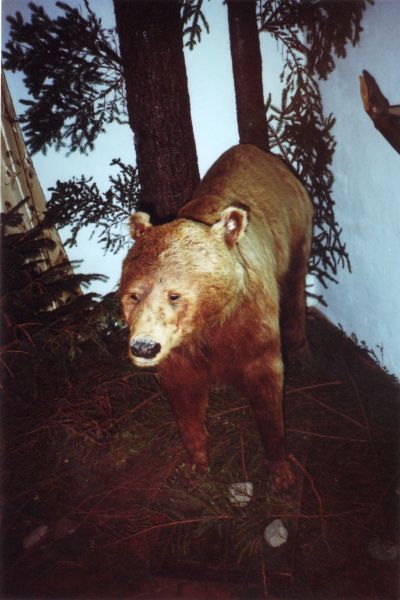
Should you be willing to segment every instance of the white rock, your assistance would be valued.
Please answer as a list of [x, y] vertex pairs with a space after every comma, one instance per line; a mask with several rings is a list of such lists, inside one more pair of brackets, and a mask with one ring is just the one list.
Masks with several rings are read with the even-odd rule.
[[251, 499], [253, 495], [253, 484], [250, 482], [236, 482], [238, 483], [233, 483], [228, 487], [229, 493], [229, 499], [232, 504], [236, 506], [241, 507], [245, 506]]
[[288, 532], [280, 519], [276, 519], [267, 526], [264, 531], [264, 538], [267, 543], [272, 547], [278, 547], [282, 545], [287, 542], [288, 536]]

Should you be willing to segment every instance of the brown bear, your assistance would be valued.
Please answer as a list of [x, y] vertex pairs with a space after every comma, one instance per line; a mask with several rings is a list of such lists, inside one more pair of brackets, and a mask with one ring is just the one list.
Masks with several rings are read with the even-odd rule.
[[160, 382], [171, 404], [186, 448], [194, 464], [204, 470], [208, 465], [205, 418], [210, 386], [217, 382], [235, 386], [245, 394], [253, 408], [267, 458], [266, 463], [276, 488], [287, 488], [292, 481], [292, 474], [286, 459], [282, 403], [283, 373], [281, 342], [290, 351], [300, 351], [306, 347], [305, 328], [305, 279], [311, 242], [313, 208], [307, 192], [281, 159], [250, 145], [238, 145], [225, 152], [209, 170], [195, 191], [192, 200], [183, 207], [174, 221], [152, 228], [148, 214], [136, 212], [131, 219], [131, 235], [136, 240], [124, 261], [120, 285], [120, 294], [125, 318], [129, 328], [129, 351], [132, 362], [139, 367], [159, 366]]

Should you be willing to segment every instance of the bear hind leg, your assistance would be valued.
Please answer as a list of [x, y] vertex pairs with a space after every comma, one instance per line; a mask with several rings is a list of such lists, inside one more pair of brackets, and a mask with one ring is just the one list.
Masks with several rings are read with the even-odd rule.
[[281, 299], [280, 316], [280, 323], [282, 350], [285, 357], [295, 357], [307, 353], [308, 347], [305, 330], [306, 297], [305, 290], [305, 282], [308, 269], [309, 245], [308, 241], [303, 241], [294, 253], [289, 270], [286, 276], [285, 282]]

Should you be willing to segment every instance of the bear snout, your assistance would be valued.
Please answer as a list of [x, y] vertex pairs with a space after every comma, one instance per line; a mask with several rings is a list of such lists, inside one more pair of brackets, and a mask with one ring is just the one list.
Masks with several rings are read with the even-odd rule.
[[135, 338], [131, 341], [130, 348], [133, 356], [140, 358], [150, 359], [155, 357], [159, 353], [161, 349], [161, 345], [150, 337], [139, 337]]

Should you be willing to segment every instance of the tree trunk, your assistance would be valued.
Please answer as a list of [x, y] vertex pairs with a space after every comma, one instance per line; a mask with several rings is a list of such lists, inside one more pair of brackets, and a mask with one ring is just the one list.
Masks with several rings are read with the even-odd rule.
[[199, 180], [196, 150], [190, 112], [190, 105], [182, 39], [181, 2], [176, 0], [161, 1], [147, 0], [114, 0], [117, 30], [125, 75], [129, 122], [134, 133], [138, 172], [142, 193], [141, 208], [162, 220], [175, 215], [180, 207], [189, 200], [193, 191]]
[[269, 149], [267, 124], [263, 94], [262, 73], [262, 64], [256, 14], [256, 0], [227, 0], [231, 52], [236, 99], [237, 115], [240, 143], [251, 143], [266, 151]]

